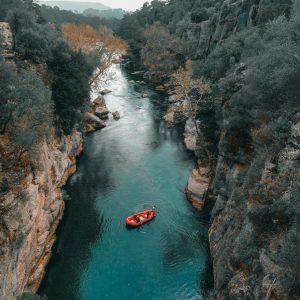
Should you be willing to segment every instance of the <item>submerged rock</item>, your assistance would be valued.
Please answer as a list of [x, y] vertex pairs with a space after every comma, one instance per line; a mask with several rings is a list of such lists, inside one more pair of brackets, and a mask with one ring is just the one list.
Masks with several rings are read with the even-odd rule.
[[186, 105], [186, 103], [182, 102], [184, 103], [174, 103], [173, 105], [169, 106], [169, 108], [166, 114], [163, 118], [166, 124], [166, 126], [171, 127], [181, 123], [185, 121], [188, 117], [188, 113]]
[[194, 169], [188, 181], [187, 192], [186, 191], [187, 197], [190, 201], [191, 201], [193, 206], [198, 209], [202, 210], [204, 206], [205, 202], [205, 197], [207, 193], [209, 187], [210, 181], [209, 173], [209, 169], [207, 168], [200, 167], [199, 169]]

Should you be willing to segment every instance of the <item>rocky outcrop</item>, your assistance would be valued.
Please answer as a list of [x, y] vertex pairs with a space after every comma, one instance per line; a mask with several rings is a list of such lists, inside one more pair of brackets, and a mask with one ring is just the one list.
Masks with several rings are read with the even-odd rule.
[[13, 39], [12, 32], [11, 32], [9, 24], [6, 22], [0, 22], [0, 34], [1, 32], [0, 42], [1, 46], [0, 47], [0, 55], [5, 58], [3, 59], [9, 60], [13, 58], [14, 58], [13, 45]]
[[167, 127], [171, 127], [176, 125], [184, 123], [184, 122], [188, 117], [188, 105], [187, 101], [178, 101], [180, 102], [176, 102], [170, 105], [163, 119], [164, 120]]
[[78, 132], [74, 132], [71, 136], [63, 137], [59, 142], [54, 140], [51, 144], [43, 143], [37, 152], [34, 162], [30, 168], [26, 169], [26, 173], [20, 184], [11, 188], [6, 193], [1, 195], [0, 202], [1, 221], [0, 226], [0, 243], [1, 247], [0, 252], [0, 299], [13, 300], [19, 295], [28, 290], [36, 292], [45, 274], [45, 268], [51, 256], [51, 249], [56, 237], [55, 233], [58, 225], [63, 215], [64, 207], [64, 202], [61, 188], [66, 182], [70, 175], [76, 171], [76, 162], [75, 157], [79, 154], [82, 149], [82, 135]]
[[198, 137], [196, 125], [197, 123], [199, 126], [199, 121], [195, 121], [191, 118], [189, 118], [186, 122], [185, 126], [184, 135], [184, 142], [187, 149], [191, 151], [196, 151], [200, 149], [200, 145], [198, 143]]
[[[213, 299], [287, 299], [291, 299], [289, 289], [285, 289], [281, 279], [287, 271], [281, 260], [280, 248], [286, 244], [287, 230], [285, 210], [288, 209], [289, 197], [293, 188], [292, 181], [299, 179], [300, 137], [300, 113], [295, 118], [290, 131], [290, 137], [278, 153], [260, 158], [254, 158], [248, 163], [234, 162], [225, 155], [219, 156], [215, 170], [215, 176], [211, 188], [216, 198], [216, 202], [213, 208], [209, 236], [211, 253], [214, 263], [215, 293]], [[276, 212], [276, 206], [280, 207], [280, 213]], [[288, 272], [293, 272], [290, 265]], [[262, 217], [258, 214], [265, 212]]]
[[107, 126], [104, 120], [108, 119], [109, 110], [107, 109], [104, 97], [103, 96], [99, 96], [92, 102], [91, 102], [89, 111], [84, 113], [85, 124], [84, 131], [87, 133], [95, 131], [103, 128]]
[[207, 168], [199, 167], [198, 169], [194, 169], [191, 176], [189, 178], [187, 188], [187, 192], [186, 192], [188, 200], [190, 200], [193, 206], [198, 209], [202, 210], [205, 204], [206, 195], [209, 187], [210, 182], [210, 178], [209, 174], [210, 170]]

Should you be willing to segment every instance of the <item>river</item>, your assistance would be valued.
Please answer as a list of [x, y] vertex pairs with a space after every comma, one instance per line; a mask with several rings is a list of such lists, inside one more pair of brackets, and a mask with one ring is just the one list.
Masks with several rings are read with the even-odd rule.
[[[67, 203], [65, 215], [58, 231], [58, 237], [46, 275], [39, 292], [50, 300], [125, 300], [133, 299], [156, 300], [190, 300], [203, 299], [201, 293], [207, 258], [207, 223], [205, 214], [199, 214], [186, 199], [183, 192], [189, 175], [195, 164], [194, 157], [185, 150], [182, 139], [177, 129], [166, 129], [161, 121], [163, 112], [162, 97], [148, 87], [143, 90], [148, 93], [149, 98], [141, 98], [138, 92], [139, 85], [129, 82], [132, 78], [120, 69], [116, 68], [115, 78], [108, 87], [114, 92], [106, 96], [107, 107], [112, 111], [119, 110], [121, 117], [120, 121], [109, 120], [106, 128], [87, 136], [84, 150], [78, 161], [78, 170], [70, 179], [65, 189], [71, 198]], [[138, 229], [129, 230], [125, 227], [124, 218], [131, 214], [153, 206], [157, 206], [157, 218]]]

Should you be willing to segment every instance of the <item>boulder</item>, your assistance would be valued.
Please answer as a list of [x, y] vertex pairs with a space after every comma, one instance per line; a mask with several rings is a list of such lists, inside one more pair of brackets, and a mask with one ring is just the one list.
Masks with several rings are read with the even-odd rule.
[[106, 119], [108, 118], [109, 110], [105, 107], [97, 107], [94, 114], [101, 119]]
[[116, 111], [112, 113], [113, 117], [115, 120], [119, 120], [120, 118], [120, 113], [117, 111]]
[[[195, 151], [201, 149], [200, 145], [198, 145], [198, 136], [197, 132], [196, 125], [193, 119], [189, 118], [186, 122], [184, 134], [184, 142], [187, 149], [191, 151]], [[197, 121], [197, 125], [199, 122], [200, 121]]]
[[93, 102], [94, 106], [97, 107], [106, 107], [106, 105], [105, 100], [103, 96], [98, 96]]
[[111, 93], [112, 91], [108, 89], [105, 89], [100, 92], [101, 95], [105, 95]]
[[201, 168], [201, 167], [198, 169], [194, 169], [188, 181], [187, 192], [187, 198], [191, 201], [193, 206], [198, 209], [201, 210], [203, 209], [205, 202], [205, 197], [207, 193], [209, 186], [210, 181], [209, 174], [209, 169], [207, 168]]
[[141, 96], [143, 97], [141, 98], [147, 98], [148, 96], [148, 94], [147, 93], [143, 93]]

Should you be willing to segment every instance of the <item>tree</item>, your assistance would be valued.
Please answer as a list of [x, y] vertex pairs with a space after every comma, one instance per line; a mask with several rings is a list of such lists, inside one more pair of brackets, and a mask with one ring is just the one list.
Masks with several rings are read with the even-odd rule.
[[53, 96], [52, 96], [55, 106], [55, 113], [57, 116], [56, 123], [57, 127], [62, 128], [67, 135], [75, 128], [79, 128], [82, 118], [82, 113], [86, 108], [90, 95], [89, 79], [92, 73], [92, 70], [86, 62], [84, 55], [80, 52], [69, 52], [66, 44], [62, 43], [57, 46], [54, 52], [54, 59], [52, 67], [56, 75], [56, 80], [53, 86]]
[[167, 77], [183, 63], [184, 56], [183, 53], [183, 46], [181, 42], [177, 36], [171, 35], [167, 28], [159, 23], [155, 23], [147, 28], [144, 33], [146, 40], [146, 44], [142, 50], [142, 58], [144, 66], [149, 70], [150, 77], [156, 81], [159, 81], [163, 78]]
[[64, 24], [62, 28], [63, 33], [66, 39], [69, 43], [72, 49], [77, 52], [81, 51], [87, 55], [87, 57], [96, 70], [89, 80], [91, 86], [99, 81], [104, 80], [108, 70], [113, 63], [114, 59], [118, 57], [122, 53], [127, 50], [128, 46], [124, 41], [119, 38], [114, 36], [111, 30], [106, 27], [102, 27], [97, 31], [90, 26], [86, 24]]
[[0, 119], [1, 134], [9, 134], [14, 145], [18, 153], [19, 158], [32, 147], [40, 142], [47, 134], [52, 124], [53, 118], [53, 108], [50, 91], [36, 75], [30, 72], [22, 70], [17, 74], [11, 67], [4, 63], [0, 63], [0, 97], [1, 101], [0, 104], [1, 108]]

